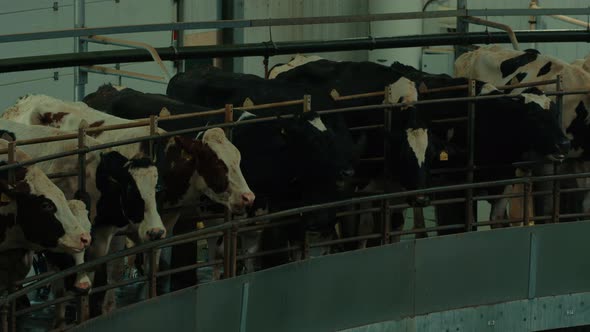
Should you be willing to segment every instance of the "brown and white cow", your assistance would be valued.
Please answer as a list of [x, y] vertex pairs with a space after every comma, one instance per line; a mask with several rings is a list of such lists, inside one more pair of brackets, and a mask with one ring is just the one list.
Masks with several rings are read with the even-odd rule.
[[[165, 208], [180, 208], [164, 216], [166, 227], [170, 231], [178, 219], [183, 208], [193, 209], [202, 194], [225, 206], [235, 213], [243, 213], [246, 207], [252, 204], [255, 196], [249, 188], [240, 169], [240, 153], [226, 137], [222, 129], [217, 128], [206, 131], [201, 141], [178, 136], [167, 140], [161, 145], [157, 155], [162, 157], [157, 162], [160, 172], [160, 179], [164, 189], [161, 194], [161, 199]], [[94, 110], [83, 103], [66, 102], [46, 96], [39, 95], [21, 98], [16, 105], [7, 110], [3, 115], [4, 119], [29, 124], [35, 124], [69, 130], [75, 130], [84, 119], [91, 127], [103, 125], [122, 124], [133, 122]], [[94, 137], [101, 142], [113, 142], [130, 138], [149, 135], [149, 128], [141, 127], [115, 131], [102, 131]], [[137, 143], [115, 149], [125, 156], [131, 156], [138, 152], [147, 153], [148, 145]], [[165, 132], [159, 129], [160, 134]]]
[[[567, 90], [590, 90], [590, 73], [585, 70], [583, 64], [571, 64], [551, 56], [541, 54], [535, 50], [518, 51], [497, 46], [480, 48], [462, 55], [455, 61], [455, 75], [465, 77], [482, 80], [497, 85], [532, 82], [554, 79], [560, 74], [563, 80], [562, 89]], [[563, 166], [561, 171], [573, 172], [590, 169], [590, 165], [587, 161], [590, 156], [590, 142], [587, 138], [590, 132], [589, 122], [590, 94], [577, 94], [575, 95], [565, 95], [563, 99], [562, 128], [571, 142], [571, 148], [568, 158], [575, 158], [576, 162]], [[574, 185], [578, 187], [589, 187], [590, 179], [578, 179]], [[590, 211], [590, 195], [586, 194], [583, 200], [584, 211]], [[555, 90], [555, 84], [539, 86], [540, 89], [551, 91]], [[544, 205], [545, 209], [544, 214], [548, 213], [547, 209], [553, 207], [550, 203]]]

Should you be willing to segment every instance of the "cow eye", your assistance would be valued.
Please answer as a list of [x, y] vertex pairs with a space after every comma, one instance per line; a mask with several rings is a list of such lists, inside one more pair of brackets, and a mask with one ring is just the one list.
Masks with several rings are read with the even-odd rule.
[[55, 210], [53, 204], [52, 204], [49, 202], [45, 201], [41, 203], [40, 207], [43, 212], [53, 212]]

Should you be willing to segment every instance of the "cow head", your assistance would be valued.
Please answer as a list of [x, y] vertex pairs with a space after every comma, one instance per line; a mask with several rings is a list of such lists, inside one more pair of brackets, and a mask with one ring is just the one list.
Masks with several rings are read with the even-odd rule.
[[570, 142], [561, 129], [561, 125], [558, 121], [558, 113], [556, 108], [549, 98], [536, 88], [531, 88], [524, 91], [520, 97], [524, 103], [525, 111], [523, 115], [525, 116], [523, 130], [524, 140], [530, 150], [553, 161], [562, 161], [568, 153], [570, 148]]
[[[240, 167], [241, 155], [237, 148], [227, 139], [223, 130], [219, 128], [206, 130], [201, 140], [195, 140], [184, 137], [175, 137], [175, 145], [168, 148], [168, 157], [174, 164], [174, 168], [168, 175], [166, 183], [177, 182], [184, 178], [185, 184], [177, 183], [177, 185], [196, 188], [199, 194], [203, 194], [212, 200], [225, 206], [233, 212], [239, 214], [244, 213], [246, 208], [254, 204], [255, 196], [250, 189], [243, 175]], [[190, 180], [186, 181], [186, 175], [190, 176]], [[176, 181], [171, 177], [177, 177]], [[180, 177], [179, 174], [186, 174]]]
[[97, 204], [97, 223], [124, 227], [134, 223], [138, 228], [138, 234], [141, 241], [156, 240], [165, 237], [166, 232], [161, 219], [157, 211], [156, 196], [156, 187], [158, 179], [158, 171], [149, 158], [139, 155], [131, 159], [126, 158], [118, 152], [112, 151], [101, 155], [101, 159], [96, 172], [96, 183], [101, 196]]
[[289, 166], [294, 167], [296, 176], [312, 182], [308, 185], [318, 185], [322, 184], [329, 185], [337, 184], [343, 180], [354, 175], [353, 164], [360, 148], [355, 147], [343, 124], [331, 123], [335, 125], [327, 126], [321, 117], [315, 112], [308, 112], [298, 115], [293, 119], [281, 119], [280, 124], [281, 133], [288, 147], [291, 158], [297, 164]]
[[[20, 227], [26, 240], [36, 247], [71, 253], [79, 253], [89, 246], [91, 239], [89, 231], [72, 212], [62, 192], [38, 167], [34, 166], [19, 167], [14, 170], [14, 183], [8, 182], [8, 172], [4, 171], [0, 176], [0, 190], [2, 199], [0, 201], [0, 214], [15, 220], [15, 225]], [[17, 162], [30, 158], [21, 151], [17, 150]], [[0, 146], [7, 147], [6, 141], [0, 139]]]

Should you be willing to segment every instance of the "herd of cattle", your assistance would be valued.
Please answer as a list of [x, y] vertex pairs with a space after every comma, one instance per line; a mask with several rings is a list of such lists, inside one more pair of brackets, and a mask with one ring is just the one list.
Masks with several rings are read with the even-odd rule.
[[[395, 101], [405, 102], [467, 96], [467, 90], [429, 92], [417, 87], [437, 88], [466, 84], [469, 78], [477, 80], [476, 95], [497, 95], [505, 92], [520, 93], [517, 97], [506, 96], [476, 102], [474, 165], [504, 165], [525, 160], [573, 161], [563, 164], [562, 171], [583, 171], [590, 148], [588, 111], [590, 94], [566, 95], [561, 117], [554, 102], [543, 93], [543, 89], [554, 90], [551, 85], [500, 92], [495, 86], [552, 79], [562, 74], [564, 90], [590, 89], [590, 74], [583, 63], [569, 64], [532, 50], [516, 51], [493, 46], [463, 54], [455, 63], [456, 77], [426, 73], [396, 62], [390, 67], [368, 62], [337, 62], [315, 57], [296, 56], [290, 63], [273, 67], [268, 80], [252, 75], [227, 73], [210, 66], [198, 67], [172, 77], [165, 95], [145, 93], [106, 84], [80, 102], [67, 102], [43, 95], [25, 95], [3, 113], [0, 122], [0, 148], [7, 148], [9, 141], [60, 135], [77, 130], [84, 122], [90, 127], [127, 123], [160, 113], [164, 107], [173, 115], [207, 111], [228, 105], [261, 104], [298, 99], [311, 94], [313, 112], [301, 112], [301, 105], [267, 109], [252, 113], [236, 110], [236, 121], [272, 116], [278, 120], [234, 127], [231, 142], [220, 128], [160, 140], [152, 146], [143, 142], [87, 153], [87, 195], [80, 195], [76, 176], [50, 180], [46, 174], [77, 169], [77, 155], [21, 167], [0, 173], [0, 219], [0, 250], [6, 253], [0, 264], [26, 266], [21, 269], [11, 268], [1, 279], [4, 289], [27, 274], [31, 251], [46, 251], [51, 264], [60, 269], [92, 260], [122, 247], [116, 232], [125, 231], [132, 243], [143, 243], [194, 229], [195, 222], [177, 222], [203, 212], [203, 198], [224, 207], [236, 215], [251, 215], [348, 198], [379, 190], [397, 191], [427, 188], [436, 185], [465, 183], [465, 173], [432, 176], [431, 169], [464, 167], [468, 160], [468, 122], [436, 121], [467, 116], [466, 101], [406, 106], [391, 112], [389, 130], [349, 131], [350, 127], [383, 124], [383, 111], [370, 111], [318, 114], [321, 110], [383, 103], [383, 97], [369, 97], [351, 100], [335, 100], [330, 93], [335, 88], [342, 96], [377, 91], [389, 85]], [[380, 218], [361, 223], [355, 218], [341, 223], [339, 235], [335, 231], [337, 208], [301, 215], [301, 222], [241, 235], [239, 245], [244, 252], [276, 249], [303, 242], [307, 232], [316, 232], [325, 237], [347, 237], [371, 233], [380, 228]], [[16, 161], [76, 149], [77, 139], [17, 147]], [[86, 145], [91, 146], [150, 135], [150, 128], [139, 127], [124, 130], [94, 131], [86, 137]], [[223, 122], [223, 114], [159, 122], [159, 133], [193, 128]], [[196, 262], [196, 246], [184, 245], [161, 255], [160, 270]], [[76, 280], [63, 286], [83, 290], [112, 281], [117, 276], [98, 270], [77, 275]], [[435, 206], [438, 225], [464, 224], [465, 215], [464, 203]], [[515, 177], [514, 167], [485, 167], [475, 171], [475, 181], [488, 181]], [[287, 262], [294, 256], [283, 252], [248, 262], [246, 269], [266, 268]], [[576, 204], [562, 204], [562, 209], [588, 213], [590, 201], [585, 194], [563, 196]], [[168, 286], [173, 290], [196, 283], [195, 272], [180, 273]], [[505, 219], [508, 199], [493, 199], [490, 220]], [[98, 297], [91, 309], [94, 315], [112, 309], [114, 299]], [[550, 197], [536, 199], [537, 214], [549, 215], [553, 207]], [[360, 162], [383, 155], [384, 148], [393, 161], [386, 170], [381, 163]], [[404, 221], [402, 211], [391, 212], [392, 230], [402, 228]], [[432, 197], [421, 195], [407, 199], [411, 206], [424, 207]], [[548, 173], [550, 164], [541, 164], [528, 170], [536, 175]], [[339, 246], [330, 250], [348, 250], [369, 245], [363, 242]], [[212, 238], [209, 243], [209, 257], [214, 260], [219, 242]], [[513, 187], [487, 189], [489, 194], [509, 193]], [[462, 197], [460, 192], [438, 194], [436, 198]], [[586, 186], [586, 178], [562, 186]], [[439, 233], [450, 234], [461, 230], [446, 230]]]

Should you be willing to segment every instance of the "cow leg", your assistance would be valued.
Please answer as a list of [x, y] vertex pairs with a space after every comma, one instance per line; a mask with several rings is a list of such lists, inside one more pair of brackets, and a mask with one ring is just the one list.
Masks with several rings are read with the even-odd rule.
[[[105, 256], [109, 251], [112, 239], [117, 230], [115, 227], [106, 226], [108, 227], [94, 227], [93, 240], [91, 246], [87, 249], [89, 258], [94, 259]], [[95, 272], [89, 273], [90, 279], [95, 287], [106, 285], [108, 281], [107, 276], [107, 269], [104, 263], [96, 268]], [[96, 317], [102, 313], [102, 306], [105, 296], [104, 292], [90, 295], [90, 313], [91, 317]]]
[[[492, 207], [490, 211], [490, 221], [496, 221], [504, 219], [508, 215], [506, 210], [510, 199], [508, 198], [501, 198], [492, 201], [491, 204]], [[504, 187], [502, 194], [507, 195], [513, 192], [513, 186], [509, 185]], [[499, 228], [507, 227], [506, 225], [498, 224], [492, 224], [491, 227], [492, 229]]]
[[[422, 229], [426, 228], [424, 214], [423, 208], [413, 208], [413, 230]], [[428, 236], [429, 235], [425, 232], [419, 232], [421, 233], [416, 233], [415, 237], [418, 239], [427, 238]]]
[[[341, 218], [339, 223], [340, 227], [340, 234], [339, 234], [342, 239], [356, 236], [359, 232], [360, 219], [361, 215], [354, 215]], [[360, 247], [360, 243], [349, 242], [341, 244], [340, 248], [344, 251], [356, 250]], [[344, 211], [351, 211], [361, 209], [360, 205], [356, 204], [354, 206], [348, 207]]]
[[[108, 284], [119, 282], [123, 280], [124, 273], [125, 269], [124, 263], [124, 259], [122, 258], [110, 262], [107, 266], [107, 278]], [[112, 311], [116, 308], [117, 303], [116, 296], [116, 289], [111, 289], [113, 290], [106, 291], [104, 295], [104, 299], [102, 309], [103, 314], [108, 313]], [[125, 249], [125, 236], [118, 236], [113, 238], [110, 245], [109, 252], [112, 253]]]
[[[198, 247], [196, 242], [192, 242], [174, 246], [171, 251], [171, 255], [170, 266], [172, 269], [194, 264], [197, 262], [197, 255]], [[195, 269], [183, 272], [177, 273], [171, 276], [171, 281], [170, 290], [173, 291], [196, 285], [198, 281]], [[175, 235], [183, 234], [191, 232], [196, 229], [196, 224], [193, 220], [181, 219], [174, 227], [173, 231]]]
[[[403, 211], [393, 211], [395, 212], [391, 212], [391, 231], [401, 231], [403, 228], [405, 221], [403, 213]], [[395, 235], [390, 238], [391, 243], [395, 243], [400, 242], [401, 238], [401, 236], [399, 235]]]

